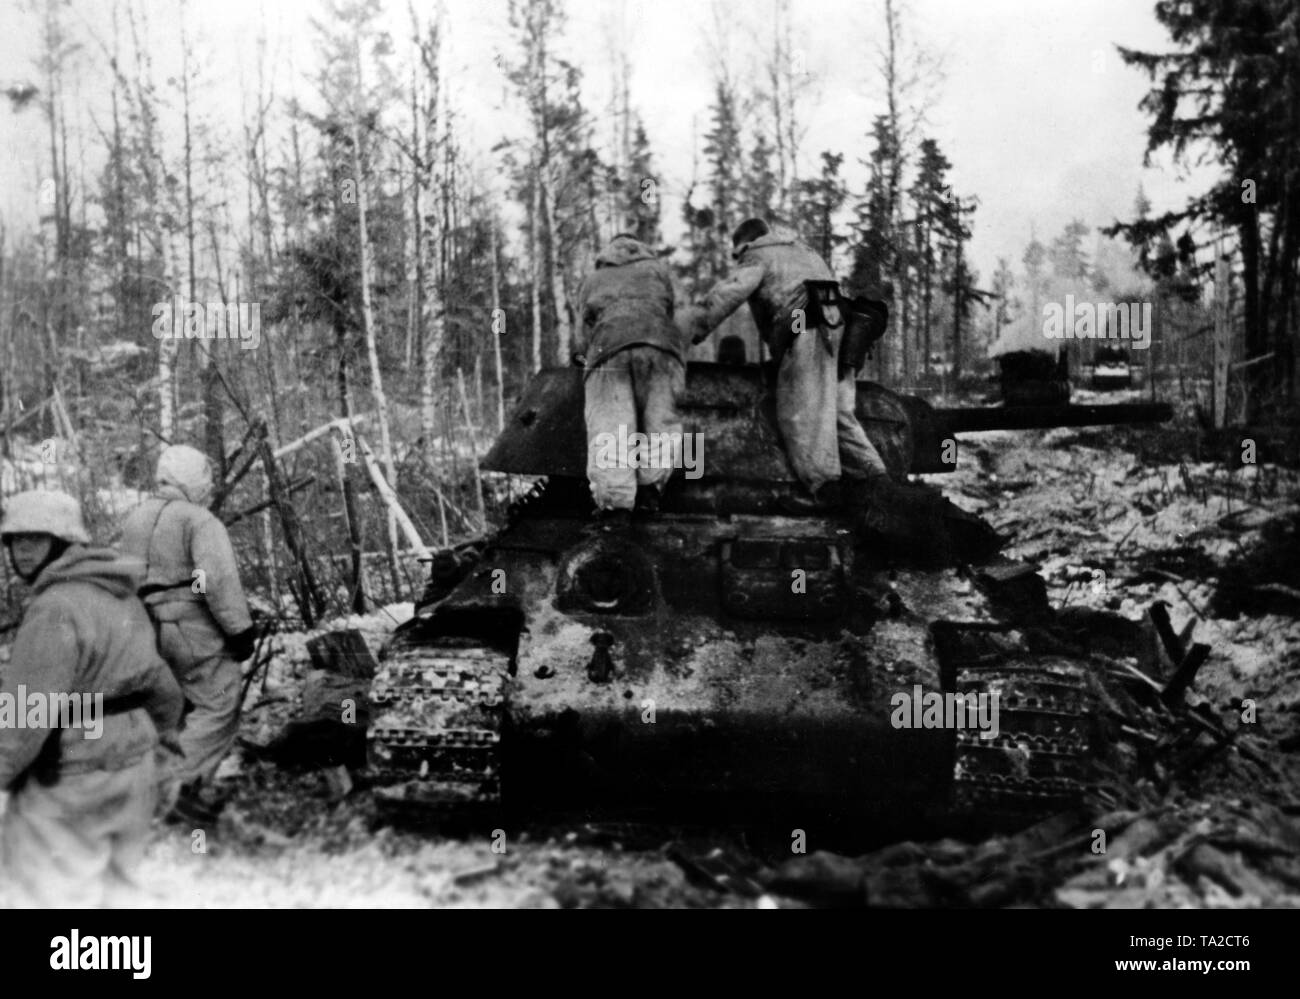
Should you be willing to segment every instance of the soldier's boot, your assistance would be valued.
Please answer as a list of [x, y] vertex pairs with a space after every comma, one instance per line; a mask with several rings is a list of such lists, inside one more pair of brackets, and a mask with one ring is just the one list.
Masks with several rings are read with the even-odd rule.
[[878, 489], [887, 490], [892, 483], [886, 474], [872, 477], [845, 477], [841, 479], [842, 506], [847, 513], [853, 514], [866, 509], [872, 497]]
[[801, 487], [795, 492], [787, 492], [778, 497], [777, 504], [782, 512], [798, 515], [824, 514], [838, 510], [843, 506], [843, 493], [840, 480], [829, 480], [818, 487], [816, 491], [811, 492]]

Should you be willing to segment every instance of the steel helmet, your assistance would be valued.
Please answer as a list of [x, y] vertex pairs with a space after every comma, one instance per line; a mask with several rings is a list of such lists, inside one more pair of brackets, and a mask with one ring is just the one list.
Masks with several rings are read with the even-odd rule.
[[91, 540], [84, 524], [81, 506], [75, 498], [61, 491], [31, 490], [17, 494], [5, 501], [3, 519], [0, 523], [0, 538], [15, 534], [44, 533], [71, 543], [89, 544]]

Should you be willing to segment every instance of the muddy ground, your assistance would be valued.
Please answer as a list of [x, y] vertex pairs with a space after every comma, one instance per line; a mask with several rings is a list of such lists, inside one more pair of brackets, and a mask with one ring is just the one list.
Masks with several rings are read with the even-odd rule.
[[[967, 842], [952, 838], [881, 845], [864, 832], [862, 845], [792, 855], [789, 839], [762, 842], [738, 830], [572, 821], [447, 834], [403, 831], [384, 825], [363, 775], [334, 770], [286, 770], [258, 757], [251, 747], [266, 745], [295, 709], [310, 670], [304, 634], [279, 636], [266, 680], [253, 683], [244, 706], [242, 749], [221, 772], [231, 801], [212, 829], [159, 825], [146, 862], [147, 905], [178, 907], [426, 907], [780, 907], [810, 905], [1125, 907], [1296, 906], [1300, 897], [1300, 475], [1270, 464], [1237, 469], [1180, 459], [1180, 443], [1163, 431], [1107, 429], [975, 434], [963, 439], [958, 472], [934, 478], [959, 505], [982, 514], [1012, 539], [1006, 554], [1039, 564], [1053, 604], [1114, 661], [1157, 679], [1162, 665], [1147, 609], [1163, 600], [1174, 631], [1211, 649], [1178, 713], [1134, 705], [1119, 760], [1087, 808], [1022, 830]], [[374, 648], [412, 610], [408, 604], [331, 626], [360, 626]]]

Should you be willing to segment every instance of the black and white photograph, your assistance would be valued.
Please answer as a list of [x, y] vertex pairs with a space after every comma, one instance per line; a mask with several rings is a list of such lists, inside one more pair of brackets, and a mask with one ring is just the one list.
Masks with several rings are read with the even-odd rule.
[[[136, 910], [134, 926], [169, 926], [163, 910], [617, 909], [1132, 910], [1149, 915], [1094, 954], [1112, 979], [1161, 970], [1241, 983], [1262, 967], [1238, 910], [1300, 908], [1300, 6], [1282, 0], [3, 0], [0, 35], [0, 909]], [[112, 917], [64, 926], [33, 959], [42, 969], [150, 973], [141, 939], [98, 937]], [[1218, 909], [1213, 935], [1149, 910]]]

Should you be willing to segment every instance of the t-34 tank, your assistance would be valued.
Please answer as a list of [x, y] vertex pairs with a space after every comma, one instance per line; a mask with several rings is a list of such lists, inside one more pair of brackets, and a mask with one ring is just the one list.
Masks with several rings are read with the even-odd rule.
[[[675, 472], [656, 515], [615, 533], [596, 528], [585, 472], [582, 371], [546, 369], [532, 379], [482, 468], [544, 478], [468, 566], [442, 552], [415, 617], [393, 637], [374, 683], [369, 749], [383, 804], [401, 810], [498, 801], [525, 810], [556, 805], [646, 809], [670, 815], [723, 805], [728, 816], [864, 813], [905, 826], [956, 813], [1028, 818], [1072, 803], [1086, 788], [1091, 716], [1084, 662], [1033, 636], [1051, 612], [1035, 569], [1003, 558], [979, 530], [928, 486], [897, 487], [890, 501], [908, 510], [789, 512], [796, 483], [774, 428], [762, 368], [692, 363], [682, 407], [687, 433], [696, 434], [697, 470]], [[1015, 407], [945, 410], [862, 381], [858, 387], [858, 415], [895, 477], [952, 470], [961, 431], [1156, 421], [1170, 416], [1162, 405]]]

